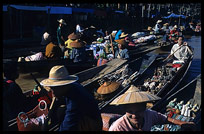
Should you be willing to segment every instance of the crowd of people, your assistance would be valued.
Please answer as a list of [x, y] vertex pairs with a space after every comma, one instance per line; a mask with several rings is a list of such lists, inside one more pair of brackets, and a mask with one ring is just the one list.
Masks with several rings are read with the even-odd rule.
[[[58, 65], [51, 68], [48, 78], [39, 83], [46, 88], [44, 89], [49, 89], [48, 92], [52, 92], [53, 96], [59, 99], [64, 99], [63, 104], [66, 107], [60, 108], [63, 114], [59, 115], [61, 119], [59, 131], [85, 131], [87, 130], [98, 131], [102, 130], [103, 123], [99, 109], [96, 100], [88, 92], [84, 87], [77, 82], [78, 77], [73, 75], [69, 75], [68, 70], [63, 66]], [[51, 34], [47, 31], [43, 34], [41, 44], [46, 46], [44, 58], [54, 60], [67, 58], [74, 61], [83, 63], [87, 60], [86, 53], [86, 49], [88, 44], [85, 38], [88, 35], [96, 36], [95, 44], [105, 43], [106, 45], [101, 49], [102, 51], [98, 56], [101, 58], [109, 58], [110, 61], [113, 58], [117, 58], [129, 60], [129, 53], [128, 46], [133, 46], [136, 44], [131, 36], [122, 28], [121, 29], [112, 31], [106, 30], [104, 34], [102, 30], [97, 31], [95, 27], [91, 26], [87, 28], [82, 28], [78, 23], [75, 31], [68, 35], [67, 40], [62, 33], [63, 26], [67, 24], [63, 19], [59, 19], [59, 26], [57, 29], [57, 42], [52, 39], [54, 39]], [[113, 123], [109, 130], [112, 131], [149, 131], [153, 124], [162, 123], [171, 123], [179, 125], [185, 124], [196, 125], [191, 122], [183, 122], [169, 118], [162, 114], [155, 111], [149, 110], [146, 109], [146, 99], [139, 102], [135, 101], [130, 103], [123, 103], [126, 114]], [[4, 91], [3, 95], [4, 99], [4, 119], [5, 131], [6, 129], [6, 123], [9, 119], [16, 118], [19, 111], [28, 111], [27, 108], [32, 106], [26, 103], [31, 101], [23, 94], [21, 88], [14, 82], [18, 77], [17, 70], [4, 67]], [[176, 60], [186, 60], [188, 56], [192, 54], [192, 50], [184, 40], [183, 42], [182, 29], [175, 25], [171, 28], [166, 22], [162, 27], [162, 20], [158, 20], [154, 28], [148, 28], [150, 34], [157, 34], [164, 32], [165, 41], [173, 40], [175, 44], [172, 48], [170, 54], [167, 59], [173, 56]], [[91, 29], [95, 29], [95, 33], [91, 34], [87, 32]], [[200, 24], [198, 24], [195, 29], [197, 30], [201, 30]], [[16, 65], [12, 65], [9, 67], [14, 67]], [[94, 55], [97, 55], [96, 51]], [[133, 93], [138, 91], [132, 91]], [[15, 98], [11, 97], [15, 95]], [[94, 44], [94, 39], [92, 43]], [[147, 101], [152, 101], [151, 99]]]

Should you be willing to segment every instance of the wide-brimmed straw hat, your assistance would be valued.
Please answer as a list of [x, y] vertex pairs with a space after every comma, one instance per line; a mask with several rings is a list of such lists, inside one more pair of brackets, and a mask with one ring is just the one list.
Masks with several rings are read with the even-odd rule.
[[66, 22], [62, 19], [58, 20], [57, 21], [61, 24], [66, 25]]
[[74, 75], [69, 75], [69, 74], [67, 70], [64, 65], [59, 65], [52, 67], [49, 73], [49, 78], [45, 79], [40, 82], [41, 85], [46, 87], [61, 86], [73, 83], [77, 81], [78, 79], [78, 77]]
[[123, 31], [120, 36], [120, 38], [124, 38], [128, 36], [128, 34], [125, 34]]
[[157, 23], [161, 23], [162, 21], [163, 20], [158, 20]]
[[115, 105], [126, 104], [141, 103], [146, 103], [155, 101], [161, 99], [161, 98], [155, 95], [148, 93], [150, 92], [143, 91], [139, 91], [139, 89], [133, 85], [131, 85], [131, 87], [123, 94], [119, 96], [110, 103], [110, 105]]
[[99, 94], [104, 94], [102, 95], [107, 94], [108, 94], [113, 92], [117, 90], [119, 88], [120, 84], [121, 83], [115, 82], [104, 82], [104, 84], [100, 86], [97, 90], [98, 95]]
[[87, 44], [83, 41], [76, 40], [76, 41], [71, 42], [70, 45], [72, 48], [81, 48], [85, 46]]
[[114, 41], [118, 43], [118, 44], [125, 45], [126, 43], [125, 39], [119, 39]]
[[73, 40], [81, 38], [80, 37], [80, 35], [73, 32], [74, 33], [71, 33], [68, 37], [68, 38]]

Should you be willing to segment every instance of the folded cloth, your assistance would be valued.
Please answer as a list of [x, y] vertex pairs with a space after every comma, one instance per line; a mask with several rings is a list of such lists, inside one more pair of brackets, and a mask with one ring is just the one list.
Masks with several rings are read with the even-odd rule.
[[44, 59], [43, 54], [44, 53], [41, 52], [37, 53], [33, 55], [25, 57], [25, 61], [36, 61], [43, 60]]

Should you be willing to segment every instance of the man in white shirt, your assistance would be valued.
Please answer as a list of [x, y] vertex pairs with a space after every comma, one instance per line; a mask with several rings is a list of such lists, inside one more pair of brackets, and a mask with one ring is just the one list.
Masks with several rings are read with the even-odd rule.
[[188, 42], [183, 42], [183, 38], [182, 36], [178, 38], [178, 42], [176, 45], [175, 43], [173, 47], [172, 47], [170, 55], [165, 59], [167, 59], [171, 57], [172, 56], [174, 56], [174, 59], [177, 60], [183, 61], [187, 60], [189, 56], [193, 54], [191, 49], [189, 47], [187, 43]]

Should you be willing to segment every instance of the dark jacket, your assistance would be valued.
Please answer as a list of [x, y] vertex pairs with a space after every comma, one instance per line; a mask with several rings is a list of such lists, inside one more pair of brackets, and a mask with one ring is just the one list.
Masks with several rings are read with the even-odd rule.
[[[64, 119], [60, 126], [60, 131], [79, 131], [80, 129], [81, 118], [88, 117], [94, 120], [95, 122], [94, 126], [95, 125], [98, 124], [97, 126], [102, 129], [102, 122], [101, 115], [99, 111], [97, 102], [96, 101], [92, 95], [85, 89], [84, 90], [83, 86], [75, 82], [74, 84], [73, 82], [73, 87], [70, 91], [65, 97], [66, 106], [66, 110], [65, 114]], [[92, 130], [96, 128], [90, 128]], [[85, 122], [88, 123], [88, 122], [89, 121]]]

